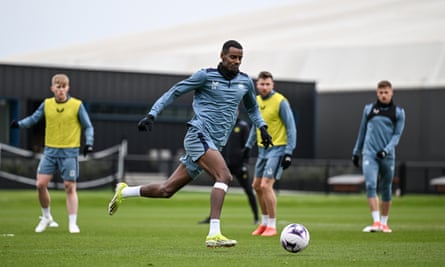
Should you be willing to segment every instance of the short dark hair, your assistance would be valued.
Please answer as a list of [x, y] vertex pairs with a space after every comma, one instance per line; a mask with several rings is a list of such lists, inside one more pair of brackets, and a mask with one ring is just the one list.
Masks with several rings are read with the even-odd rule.
[[238, 49], [243, 49], [242, 45], [237, 41], [235, 40], [228, 40], [223, 44], [222, 51], [223, 54], [227, 54], [230, 48], [230, 47], [234, 47]]
[[378, 84], [377, 88], [383, 88], [387, 87], [392, 88], [392, 85], [390, 81], [386, 80], [381, 80], [383, 81], [378, 82]]
[[271, 78], [273, 81], [273, 76], [270, 72], [266, 71], [261, 71], [258, 76], [258, 79], [266, 79]]

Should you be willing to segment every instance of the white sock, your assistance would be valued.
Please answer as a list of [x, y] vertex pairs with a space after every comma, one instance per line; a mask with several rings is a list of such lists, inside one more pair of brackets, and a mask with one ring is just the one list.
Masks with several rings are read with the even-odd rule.
[[388, 224], [388, 216], [381, 216], [381, 224], [386, 225]]
[[267, 215], [262, 214], [261, 223], [263, 225], [267, 226], [268, 224], [269, 216]]
[[69, 217], [69, 224], [72, 225], [76, 225], [77, 223], [77, 214], [70, 214]]
[[211, 235], [219, 234], [221, 233], [220, 228], [220, 220], [218, 219], [211, 219], [210, 222], [210, 227], [208, 236], [213, 236]]
[[276, 228], [276, 218], [269, 218], [268, 220], [267, 227]]
[[122, 190], [122, 196], [125, 197], [140, 197], [140, 190], [141, 186], [128, 186]]
[[371, 213], [373, 220], [373, 222], [379, 222], [380, 220], [380, 213], [377, 209], [377, 211], [372, 211]]
[[43, 217], [52, 219], [51, 213], [50, 211], [50, 207], [46, 208], [42, 208], [41, 211], [42, 209], [42, 215]]

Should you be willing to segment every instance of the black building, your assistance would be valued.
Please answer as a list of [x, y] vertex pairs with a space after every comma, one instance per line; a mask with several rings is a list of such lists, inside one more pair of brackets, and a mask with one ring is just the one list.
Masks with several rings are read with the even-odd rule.
[[[54, 67], [44, 67], [0, 64], [0, 142], [39, 152], [43, 146], [44, 122], [29, 129], [11, 130], [8, 125], [12, 119], [19, 119], [31, 114], [40, 104], [44, 98], [52, 97], [49, 87], [51, 77], [57, 73], [67, 73], [70, 78], [70, 94], [83, 100], [88, 111], [95, 129], [95, 150], [101, 150], [120, 143], [122, 139], [128, 140], [128, 155], [148, 155], [152, 150], [167, 151], [174, 163], [174, 158], [182, 149], [186, 123], [194, 114], [191, 107], [192, 93], [181, 97], [160, 115], [151, 133], [138, 132], [136, 124], [146, 113], [156, 99], [177, 82], [185, 78], [185, 75], [174, 75], [136, 72], [108, 71]], [[364, 104], [375, 101], [376, 97], [374, 89], [364, 90], [358, 87], [356, 91], [317, 92], [315, 82], [278, 81], [278, 79], [275, 83], [276, 90], [284, 93], [290, 102], [295, 116], [298, 134], [297, 147], [294, 153], [296, 167], [286, 172], [282, 186], [303, 190], [323, 190], [326, 178], [332, 174], [341, 173], [360, 172], [351, 167], [350, 159], [358, 130]], [[394, 102], [404, 107], [406, 114], [406, 126], [397, 151], [398, 169], [395, 175], [400, 175], [404, 189], [410, 192], [430, 192], [429, 179], [440, 176], [445, 176], [445, 126], [443, 118], [445, 107], [442, 103], [445, 99], [445, 88], [399, 88], [394, 83], [395, 93]], [[164, 167], [155, 166], [165, 170], [170, 171], [172, 166]], [[241, 105], [241, 116], [246, 116]]]
[[[44, 124], [37, 125], [30, 129], [24, 130], [9, 130], [9, 120], [22, 118], [32, 113], [40, 104], [44, 98], [52, 97], [49, 87], [52, 75], [59, 73], [66, 73], [70, 78], [70, 95], [82, 99], [88, 111], [95, 129], [95, 149], [99, 150], [109, 147], [118, 143], [124, 138], [128, 140], [128, 154], [145, 154], [150, 149], [169, 149], [174, 156], [178, 150], [182, 149], [186, 123], [194, 114], [191, 106], [192, 94], [188, 94], [181, 97], [160, 115], [152, 132], [148, 134], [137, 131], [136, 124], [147, 112], [156, 99], [177, 82], [187, 77], [183, 75], [153, 74], [132, 72], [104, 71], [80, 69], [58, 68], [10, 65], [0, 65], [0, 106], [3, 115], [0, 125], [0, 142], [10, 144], [31, 150], [39, 150], [43, 147]], [[315, 157], [315, 101], [316, 97], [315, 84], [311, 82], [296, 82], [276, 81], [276, 88], [287, 96], [292, 106], [298, 128], [305, 129], [298, 132], [298, 138], [305, 141], [298, 144], [298, 148], [295, 152], [295, 157], [310, 158]], [[247, 116], [242, 112], [241, 116]]]

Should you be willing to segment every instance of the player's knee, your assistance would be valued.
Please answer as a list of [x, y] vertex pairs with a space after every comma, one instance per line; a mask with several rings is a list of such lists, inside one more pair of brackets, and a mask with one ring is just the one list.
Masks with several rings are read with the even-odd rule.
[[213, 186], [213, 188], [220, 189], [224, 191], [225, 192], [227, 192], [228, 188], [228, 185], [225, 183], [219, 182], [215, 182]]
[[36, 189], [39, 190], [46, 189], [47, 187], [47, 183], [43, 182], [39, 180], [37, 180], [36, 183]]
[[272, 184], [265, 183], [261, 183], [260, 188], [261, 191], [269, 191], [273, 189], [273, 188]]
[[252, 187], [255, 191], [259, 191], [261, 188], [259, 183], [252, 183]]
[[230, 173], [226, 178], [227, 184], [230, 185], [233, 180], [233, 177]]
[[220, 175], [216, 177], [215, 178], [215, 182], [219, 182], [222, 183], [229, 185], [230, 185], [233, 179], [233, 177], [230, 173], [227, 173]]
[[383, 202], [388, 202], [392, 200], [392, 194], [387, 192], [383, 192], [385, 193], [382, 193], [382, 198], [381, 198]]
[[371, 192], [376, 192], [377, 188], [375, 183], [372, 183], [366, 182], [365, 189], [366, 187], [366, 191]]
[[66, 194], [67, 193], [71, 193], [75, 192], [76, 188], [76, 184], [74, 182], [70, 181], [64, 181], [64, 186]]
[[390, 201], [392, 196], [392, 189], [391, 185], [387, 186], [382, 186], [381, 193], [382, 191], [382, 201]]

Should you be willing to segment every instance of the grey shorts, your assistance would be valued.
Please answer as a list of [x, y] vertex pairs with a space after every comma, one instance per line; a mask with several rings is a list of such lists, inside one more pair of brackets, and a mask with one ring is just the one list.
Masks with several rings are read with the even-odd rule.
[[37, 173], [40, 174], [44, 174], [53, 175], [58, 169], [63, 180], [76, 181], [78, 177], [79, 171], [79, 165], [77, 157], [69, 157], [65, 158], [53, 157], [43, 154], [38, 166]]
[[194, 179], [203, 171], [201, 167], [197, 164], [198, 159], [209, 149], [218, 150], [218, 149], [210, 138], [198, 130], [197, 128], [190, 126], [188, 129], [184, 139], [184, 143], [185, 155], [180, 158], [180, 162], [185, 165], [188, 172], [190, 176]]
[[280, 179], [283, 172], [283, 169], [281, 165], [282, 157], [271, 157], [269, 158], [258, 158], [256, 163], [255, 170], [255, 177], [262, 178], [268, 178], [278, 180]]

